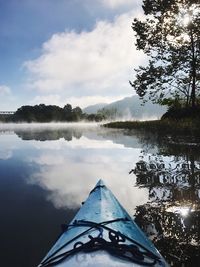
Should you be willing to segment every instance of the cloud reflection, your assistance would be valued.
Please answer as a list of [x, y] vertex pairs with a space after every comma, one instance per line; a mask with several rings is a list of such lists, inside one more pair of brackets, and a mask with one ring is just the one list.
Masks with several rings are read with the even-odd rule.
[[6, 160], [12, 157], [12, 151], [10, 150], [4, 149], [0, 149], [0, 160]]
[[15, 150], [18, 145], [17, 140], [15, 139], [17, 139], [13, 132], [4, 131], [0, 131], [0, 160], [7, 160], [13, 157], [14, 150]]
[[27, 158], [27, 161], [31, 164], [36, 164], [39, 170], [32, 175], [29, 181], [29, 183], [38, 185], [48, 191], [48, 200], [52, 202], [57, 208], [77, 208], [81, 202], [85, 200], [90, 191], [101, 177], [113, 192], [130, 213], [133, 213], [134, 209], [138, 204], [145, 203], [148, 197], [148, 193], [146, 189], [140, 189], [140, 194], [134, 186], [134, 181], [132, 176], [130, 177], [128, 173], [131, 167], [138, 159], [141, 149], [130, 149], [121, 144], [116, 144], [110, 140], [99, 138], [97, 130], [96, 132], [96, 136], [94, 131], [91, 138], [84, 136], [78, 139], [74, 138], [69, 142], [63, 139], [55, 141], [33, 142], [33, 144], [37, 150], [38, 155]]

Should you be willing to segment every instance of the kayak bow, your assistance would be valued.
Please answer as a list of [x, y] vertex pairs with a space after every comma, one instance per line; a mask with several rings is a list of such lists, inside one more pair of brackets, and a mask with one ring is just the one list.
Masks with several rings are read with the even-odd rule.
[[81, 266], [86, 267], [112, 267], [155, 266], [165, 266], [164, 267], [168, 266], [164, 259], [152, 243], [145, 235], [142, 231], [131, 218], [112, 193], [105, 185], [101, 179], [92, 191], [91, 191], [89, 196], [72, 221], [69, 225], [65, 225], [62, 235], [59, 238], [38, 267], [47, 267], [51, 266], [64, 267], [76, 267]]

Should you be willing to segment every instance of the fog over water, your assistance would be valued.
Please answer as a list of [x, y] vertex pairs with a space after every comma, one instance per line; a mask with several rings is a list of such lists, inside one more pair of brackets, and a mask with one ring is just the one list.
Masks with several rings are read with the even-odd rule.
[[44, 128], [51, 129], [63, 129], [72, 127], [81, 128], [95, 127], [99, 125], [99, 123], [90, 122], [86, 122], [82, 121], [84, 122], [74, 122], [68, 123], [70, 122], [65, 123], [61, 122], [41, 123], [0, 123], [0, 130], [8, 130], [25, 129], [29, 130], [34, 129], [46, 129]]

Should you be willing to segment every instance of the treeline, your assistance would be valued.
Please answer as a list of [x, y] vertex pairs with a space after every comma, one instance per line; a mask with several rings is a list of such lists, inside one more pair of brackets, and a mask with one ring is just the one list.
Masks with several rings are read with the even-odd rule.
[[123, 116], [117, 109], [118, 108], [112, 107], [108, 108], [104, 107], [105, 108], [100, 109], [97, 111], [97, 115], [101, 116], [108, 120], [116, 120], [116, 118], [119, 118]]
[[53, 121], [70, 122], [76, 122], [84, 120], [89, 121], [94, 121], [98, 122], [103, 120], [106, 118], [101, 114], [89, 114], [83, 113], [82, 109], [78, 106], [74, 108], [69, 104], [66, 105], [62, 108], [58, 106], [54, 105], [50, 105], [40, 104], [41, 105], [30, 106], [28, 105], [20, 107], [14, 114], [6, 117], [5, 121], [8, 122], [49, 122]]

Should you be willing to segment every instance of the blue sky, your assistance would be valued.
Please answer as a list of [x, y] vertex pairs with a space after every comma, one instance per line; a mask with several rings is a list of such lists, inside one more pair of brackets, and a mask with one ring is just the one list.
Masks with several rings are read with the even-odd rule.
[[131, 29], [131, 23], [134, 17], [141, 16], [141, 0], [5, 0], [0, 0], [0, 99], [0, 110], [15, 110], [22, 105], [31, 105], [43, 103], [48, 104], [54, 104], [62, 106], [69, 103], [83, 107], [100, 102], [110, 102], [132, 94], [133, 92], [128, 83], [133, 76], [133, 68], [144, 62], [144, 56], [134, 48], [134, 35]]

